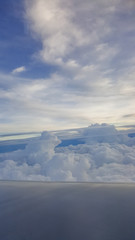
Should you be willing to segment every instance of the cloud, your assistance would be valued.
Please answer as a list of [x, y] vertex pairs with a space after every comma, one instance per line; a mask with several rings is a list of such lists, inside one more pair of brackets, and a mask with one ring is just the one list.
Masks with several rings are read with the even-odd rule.
[[64, 1], [59, 1], [55, 0], [50, 3], [49, 1], [40, 0], [38, 1], [26, 1], [26, 15], [32, 29], [35, 34], [41, 39], [43, 48], [40, 53], [40, 55], [43, 60], [51, 63], [62, 64], [65, 56], [71, 52], [72, 52], [75, 46], [81, 46], [87, 44], [90, 40], [86, 37], [84, 39], [84, 35], [86, 36], [85, 31], [78, 26], [73, 20], [76, 12], [72, 11], [72, 6], [71, 2], [67, 3]]
[[125, 126], [120, 126], [120, 128], [127, 128], [125, 127], [130, 128], [135, 128], [135, 125], [123, 125]]
[[26, 67], [24, 66], [23, 66], [13, 69], [12, 73], [15, 74], [20, 73], [26, 71]]
[[[0, 97], [1, 119], [7, 118], [10, 123], [2, 122], [0, 128], [7, 132], [7, 128], [10, 131], [26, 131], [42, 131], [45, 125], [48, 130], [81, 127], [98, 121], [99, 123], [103, 122], [114, 123], [125, 125], [134, 124], [128, 121], [124, 122], [122, 116], [134, 111], [133, 100], [134, 102], [134, 95], [125, 92], [124, 88], [127, 83], [124, 78], [120, 77], [116, 84], [113, 83], [111, 78], [103, 74], [97, 66], [90, 64], [92, 65], [87, 65], [82, 68], [78, 66], [78, 71], [70, 72], [69, 76], [59, 73], [50, 75], [50, 77], [37, 79], [18, 77], [20, 76], [14, 75], [0, 74]], [[134, 90], [133, 81], [128, 81], [132, 92]], [[71, 60], [70, 65], [76, 65]]]
[[135, 113], [131, 114], [129, 114], [123, 115], [123, 118], [134, 118], [135, 117]]
[[[125, 43], [129, 50], [130, 46], [134, 47], [130, 38], [129, 31], [131, 31], [133, 36], [135, 28], [132, 23], [132, 29], [129, 29], [134, 18], [129, 13], [133, 4], [131, 0], [128, 7], [126, 1], [92, 1], [86, 1], [69, 0], [68, 3], [64, 0], [55, 0], [50, 3], [50, 1], [39, 0], [29, 1], [25, 0], [25, 18], [28, 26], [32, 33], [42, 44], [40, 50], [37, 54], [39, 60], [53, 65], [55, 64], [59, 66], [56, 78], [59, 79], [57, 87], [53, 81], [55, 87], [55, 91], [48, 89], [49, 95], [53, 98], [55, 94], [55, 102], [60, 102], [59, 96], [63, 96], [62, 98], [66, 108], [70, 109], [75, 105], [79, 106], [80, 110], [80, 115], [84, 113], [83, 118], [88, 118], [88, 109], [90, 109], [89, 119], [101, 121], [107, 121], [102, 115], [110, 115], [110, 108], [113, 115], [112, 122], [122, 122], [121, 116], [127, 114], [128, 106], [132, 112], [134, 97], [134, 63], [129, 64], [129, 60], [133, 57], [133, 51], [128, 51], [123, 43], [123, 35]], [[67, 103], [67, 99], [72, 99], [72, 105]], [[123, 18], [124, 14], [128, 17], [128, 23]], [[95, 112], [100, 114], [94, 114]], [[53, 97], [51, 94], [54, 93]], [[51, 77], [50, 82], [52, 81]]]
[[51, 181], [79, 181], [102, 182], [135, 182], [135, 138], [130, 138], [125, 134], [121, 134], [112, 125], [102, 124], [103, 125], [96, 124], [84, 129], [78, 131], [78, 138], [84, 139], [85, 143], [74, 146], [72, 144], [72, 140], [70, 145], [65, 147], [58, 147], [61, 141], [55, 134], [47, 132], [43, 132], [40, 138], [34, 139], [29, 142], [24, 150], [20, 150], [10, 153], [0, 154], [0, 179], [32, 180]]
[[[104, 122], [113, 123], [117, 125], [133, 124], [129, 118], [123, 118], [123, 116], [134, 112], [135, 90], [135, 83], [134, 78], [135, 74], [134, 67], [134, 39], [135, 35], [134, 16], [134, 1], [129, 0], [128, 3], [124, 0], [120, 0], [108, 1], [104, 0], [90, 1], [86, 0], [82, 1], [74, 0], [54, 0], [50, 2], [49, 0], [25, 0], [25, 23], [29, 29], [27, 33], [31, 34], [33, 38], [38, 40], [38, 47], [39, 51], [35, 53], [33, 48], [34, 60], [30, 64], [31, 71], [34, 66], [34, 71], [30, 73], [34, 78], [20, 77], [17, 73], [23, 70], [24, 66], [13, 70], [14, 74], [9, 75], [0, 73], [0, 99], [1, 119], [8, 119], [12, 124], [1, 123], [0, 126], [3, 131], [14, 131], [22, 129], [25, 131], [42, 131], [45, 125], [48, 130], [53, 129], [61, 129], [79, 127], [85, 126], [93, 122]], [[48, 66], [47, 72], [48, 78], [41, 70], [40, 74], [39, 67], [41, 61]], [[35, 79], [34, 72], [37, 71], [39, 76], [45, 76]]]
[[[30, 28], [37, 38], [41, 40], [42, 44], [42, 48], [39, 54], [41, 59], [46, 62], [63, 66], [69, 61], [69, 58], [73, 59], [73, 61], [77, 60], [75, 55], [76, 49], [80, 56], [80, 60], [82, 63], [82, 54], [83, 52], [83, 57], [88, 55], [89, 51], [92, 53], [93, 46], [96, 49], [95, 44], [100, 44], [104, 37], [111, 33], [110, 20], [114, 14], [117, 3], [116, 1], [110, 3], [97, 1], [96, 4], [92, 1], [90, 2], [86, 0], [82, 3], [75, 0], [66, 2], [65, 0], [53, 0], [50, 4], [50, 1], [39, 0], [29, 1], [26, 0], [26, 18]], [[108, 50], [107, 56], [113, 57], [115, 51], [112, 47], [110, 52], [108, 45]], [[101, 52], [100, 57], [101, 59]]]

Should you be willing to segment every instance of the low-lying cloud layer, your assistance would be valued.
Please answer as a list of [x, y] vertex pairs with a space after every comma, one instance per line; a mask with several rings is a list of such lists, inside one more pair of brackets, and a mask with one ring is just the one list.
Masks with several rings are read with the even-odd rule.
[[19, 180], [29, 180], [52, 181], [79, 181], [102, 182], [135, 182], [135, 139], [119, 133], [114, 126], [105, 124], [100, 125], [96, 124], [81, 130], [80, 129], [78, 137], [85, 140], [85, 144], [80, 144], [75, 146], [71, 145], [64, 147], [59, 147], [60, 141], [56, 135], [48, 132], [43, 132], [40, 138], [31, 140], [28, 144], [25, 149], [3, 154], [0, 155], [0, 179]]

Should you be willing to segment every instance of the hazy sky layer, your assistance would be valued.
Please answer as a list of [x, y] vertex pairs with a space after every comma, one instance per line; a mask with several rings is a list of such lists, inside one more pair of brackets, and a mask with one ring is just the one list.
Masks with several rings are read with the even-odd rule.
[[5, 1], [3, 0], [0, 7], [0, 89], [0, 132], [36, 131], [72, 128], [86, 126], [91, 123], [102, 122], [112, 123], [116, 125], [134, 125], [135, 112], [134, 108], [135, 98], [135, 16], [135, 4], [134, 0], [70, 0], [24, 0]]

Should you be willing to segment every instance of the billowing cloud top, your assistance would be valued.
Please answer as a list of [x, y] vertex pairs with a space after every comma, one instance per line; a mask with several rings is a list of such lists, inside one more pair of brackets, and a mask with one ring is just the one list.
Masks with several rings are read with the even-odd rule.
[[115, 129], [114, 126], [105, 124], [98, 125], [93, 125], [78, 132], [78, 138], [82, 139], [86, 143], [73, 146], [72, 143], [73, 140], [70, 141], [70, 145], [63, 147], [59, 145], [61, 141], [57, 136], [52, 133], [47, 132], [43, 132], [40, 138], [31, 140], [27, 145], [25, 149], [16, 151], [10, 153], [0, 154], [0, 179], [30, 180], [51, 181], [74, 181], [107, 182], [135, 182], [135, 139], [122, 134]]

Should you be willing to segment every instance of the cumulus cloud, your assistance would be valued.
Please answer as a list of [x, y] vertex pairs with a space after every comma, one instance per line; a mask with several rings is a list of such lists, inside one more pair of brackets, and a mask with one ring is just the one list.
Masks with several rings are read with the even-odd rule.
[[12, 73], [15, 74], [20, 73], [26, 71], [26, 67], [25, 66], [21, 66], [21, 67], [16, 68], [12, 70]]
[[16, 151], [10, 153], [0, 154], [0, 179], [32, 180], [51, 181], [79, 181], [102, 182], [135, 182], [135, 138], [130, 138], [125, 134], [120, 134], [120, 132], [116, 130], [114, 126], [105, 124], [97, 124], [78, 131], [78, 138], [83, 139], [85, 143], [74, 146], [72, 144], [72, 140], [70, 145], [65, 147], [60, 147], [59, 145], [61, 141], [55, 134], [48, 132], [43, 132], [40, 138], [31, 140], [27, 145], [25, 149]]

